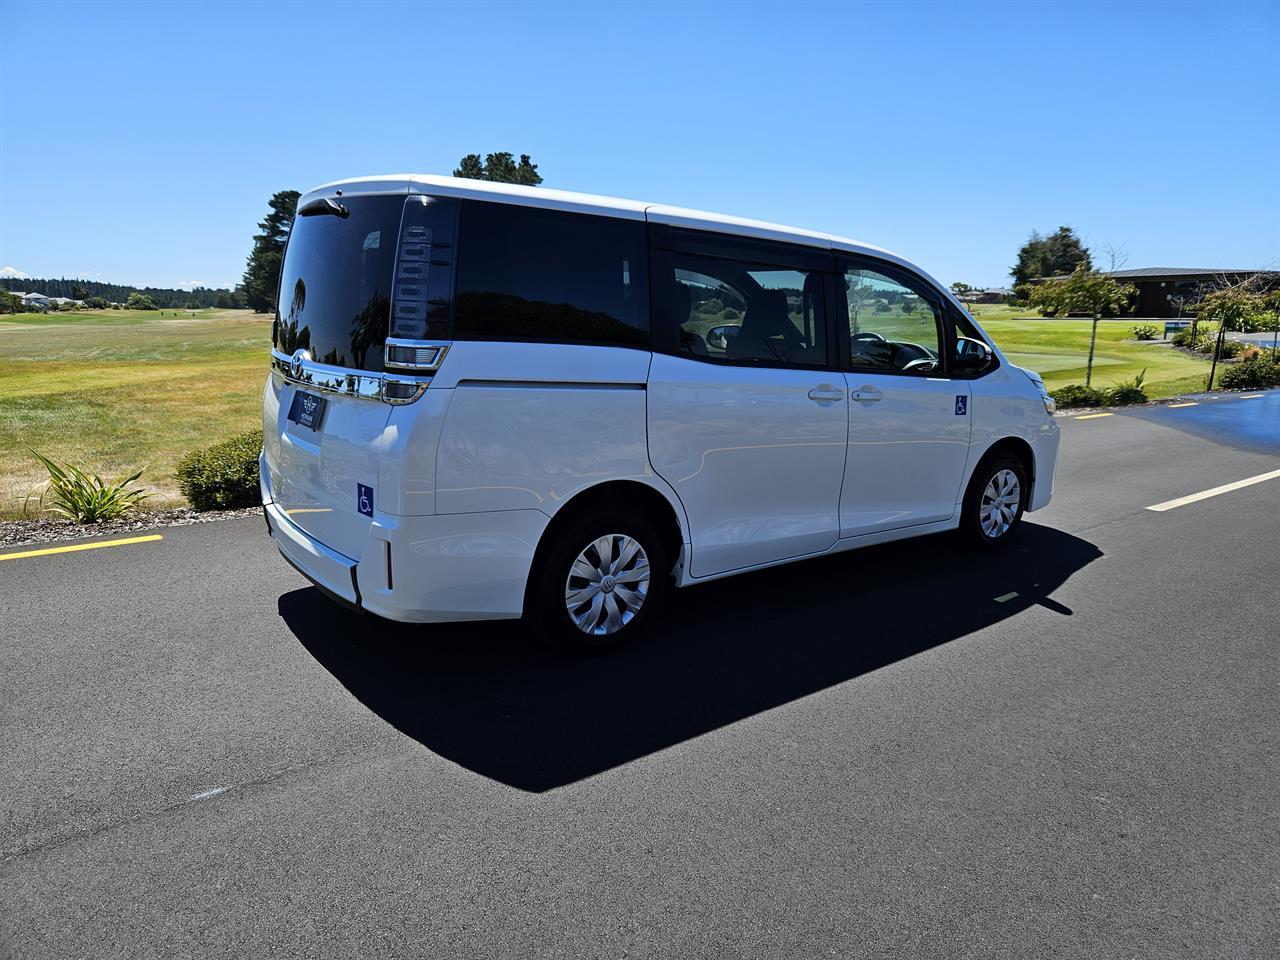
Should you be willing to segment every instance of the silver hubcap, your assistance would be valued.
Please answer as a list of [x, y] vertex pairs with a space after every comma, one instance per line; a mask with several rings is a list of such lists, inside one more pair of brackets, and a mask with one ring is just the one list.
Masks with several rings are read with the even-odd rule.
[[595, 636], [608, 636], [620, 630], [635, 617], [645, 602], [650, 582], [650, 569], [648, 557], [638, 541], [624, 534], [610, 534], [599, 538], [584, 548], [573, 563], [565, 585], [565, 606], [571, 620], [585, 633]]
[[984, 536], [994, 539], [1001, 536], [1008, 531], [1017, 515], [1020, 504], [1020, 484], [1017, 476], [1012, 470], [1002, 469], [993, 476], [984, 490], [979, 511], [979, 518]]

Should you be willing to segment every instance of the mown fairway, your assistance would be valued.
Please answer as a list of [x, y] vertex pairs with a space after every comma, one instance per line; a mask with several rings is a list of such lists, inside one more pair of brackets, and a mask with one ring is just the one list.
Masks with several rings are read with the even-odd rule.
[[[1092, 320], [1014, 319], [1027, 316], [1027, 310], [1003, 306], [978, 306], [977, 319], [1001, 349], [1015, 364], [1040, 372], [1050, 390], [1074, 383], [1084, 383]], [[1132, 339], [1133, 321], [1103, 321], [1099, 323], [1093, 370], [1093, 386], [1104, 389], [1135, 376], [1146, 368], [1145, 390], [1151, 398], [1156, 399], [1204, 389], [1210, 366], [1210, 360], [1191, 356], [1159, 342], [1137, 342]]]
[[[55, 458], [84, 461], [108, 479], [147, 466], [142, 482], [157, 492], [149, 507], [181, 503], [174, 479], [175, 466], [184, 453], [255, 427], [269, 349], [269, 318], [246, 311], [217, 310], [165, 312], [111, 310], [53, 314], [21, 314], [0, 319], [0, 516], [18, 513], [21, 501], [45, 476], [26, 451], [32, 448]], [[1015, 363], [1040, 371], [1050, 388], [1083, 381], [1090, 323], [1084, 320], [1016, 320], [1013, 308], [979, 307], [978, 319]], [[1100, 323], [1093, 383], [1105, 387], [1147, 369], [1147, 392], [1154, 398], [1203, 388], [1209, 364], [1164, 346], [1131, 342], [1131, 323]]]
[[31, 448], [57, 459], [84, 461], [108, 479], [147, 466], [142, 482], [157, 492], [147, 506], [171, 506], [183, 502], [174, 482], [174, 469], [184, 453], [258, 426], [260, 396], [268, 369], [270, 318], [247, 311], [105, 311], [13, 315], [0, 318], [0, 515], [12, 516], [21, 509], [20, 500], [46, 477], [27, 451]]

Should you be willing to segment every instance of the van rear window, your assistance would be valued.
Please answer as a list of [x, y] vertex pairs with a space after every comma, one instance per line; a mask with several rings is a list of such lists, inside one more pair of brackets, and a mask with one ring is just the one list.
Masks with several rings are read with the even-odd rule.
[[394, 195], [335, 198], [348, 212], [345, 217], [329, 213], [295, 218], [282, 267], [277, 310], [276, 347], [287, 354], [305, 348], [317, 362], [370, 371], [381, 371], [389, 321], [398, 236], [406, 195]]
[[483, 201], [468, 201], [463, 205], [454, 307], [454, 336], [460, 339], [540, 341], [647, 346], [649, 342], [645, 227], [643, 222]]

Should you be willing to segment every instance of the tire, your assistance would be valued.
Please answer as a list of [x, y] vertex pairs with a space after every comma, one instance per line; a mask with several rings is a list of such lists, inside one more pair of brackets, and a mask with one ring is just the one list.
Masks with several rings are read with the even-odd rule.
[[[551, 534], [554, 539], [538, 565], [529, 600], [531, 617], [550, 639], [577, 652], [596, 653], [621, 647], [643, 633], [667, 593], [671, 562], [654, 525], [643, 514], [610, 510], [593, 510], [572, 519]], [[579, 601], [570, 609], [572, 595]]]
[[[999, 454], [980, 463], [971, 480], [965, 495], [960, 529], [965, 538], [982, 548], [993, 549], [1006, 545], [1016, 532], [1026, 508], [1029, 489], [1026, 469], [1021, 460], [1011, 454]], [[1010, 486], [1010, 476], [1016, 485], [1016, 490]]]

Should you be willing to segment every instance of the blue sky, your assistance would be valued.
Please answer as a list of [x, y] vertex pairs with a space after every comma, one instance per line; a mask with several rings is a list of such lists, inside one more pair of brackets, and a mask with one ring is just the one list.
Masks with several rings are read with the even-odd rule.
[[253, 231], [272, 191], [349, 176], [406, 171], [449, 173], [464, 152], [531, 152], [550, 186], [698, 207], [840, 233], [896, 250], [944, 281], [1000, 285], [1027, 233], [1070, 223], [1092, 247], [1124, 245], [1131, 266], [1261, 266], [1280, 262], [1280, 3], [594, 4], [453, 5], [43, 2], [3, 0], [0, 11], [0, 264], [34, 276], [79, 275], [126, 283], [227, 285], [238, 281]]

